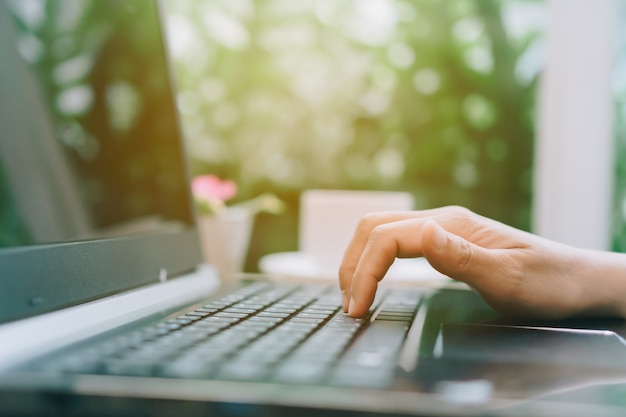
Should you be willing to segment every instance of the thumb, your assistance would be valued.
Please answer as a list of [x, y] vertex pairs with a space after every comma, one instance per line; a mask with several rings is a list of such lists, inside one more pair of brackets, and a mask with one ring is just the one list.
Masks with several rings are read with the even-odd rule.
[[445, 275], [472, 285], [473, 282], [481, 276], [487, 275], [492, 268], [493, 263], [488, 250], [483, 248], [468, 241], [459, 236], [450, 233], [433, 221], [429, 221], [424, 225], [422, 240], [423, 255], [434, 268]]

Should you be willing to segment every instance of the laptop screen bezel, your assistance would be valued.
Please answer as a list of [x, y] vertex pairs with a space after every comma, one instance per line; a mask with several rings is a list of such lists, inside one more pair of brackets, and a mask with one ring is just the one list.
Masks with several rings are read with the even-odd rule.
[[[176, 231], [157, 232], [102, 239], [4, 248], [0, 250], [0, 323], [30, 317], [104, 297], [144, 285], [155, 283], [178, 276], [193, 269], [203, 262], [198, 233], [193, 225]], [[175, 96], [174, 80], [166, 43], [163, 7], [160, 1], [154, 0], [153, 5], [158, 16], [161, 48], [165, 57], [172, 101]], [[184, 145], [179, 114], [173, 114], [179, 134], [177, 139], [182, 149]], [[184, 160], [185, 176], [190, 179], [188, 164]], [[187, 193], [189, 207], [193, 207], [191, 196]]]

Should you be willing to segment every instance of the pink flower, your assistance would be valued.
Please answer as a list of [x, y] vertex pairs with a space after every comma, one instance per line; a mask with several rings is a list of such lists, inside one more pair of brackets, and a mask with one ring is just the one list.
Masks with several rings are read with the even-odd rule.
[[195, 197], [208, 202], [216, 201], [216, 200], [224, 202], [234, 197], [237, 193], [237, 186], [233, 181], [227, 180], [222, 180], [216, 176], [212, 175], [203, 175], [195, 177], [192, 181], [192, 191]]
[[[216, 176], [212, 175], [201, 175], [193, 178], [191, 185], [191, 189], [195, 202], [196, 211], [201, 215], [219, 215], [226, 207], [225, 202], [233, 198], [237, 193], [237, 186], [232, 180], [222, 180]], [[273, 194], [269, 192], [252, 199], [236, 204], [239, 209], [245, 209], [252, 215], [262, 212], [267, 212], [277, 214], [284, 210], [284, 203]]]

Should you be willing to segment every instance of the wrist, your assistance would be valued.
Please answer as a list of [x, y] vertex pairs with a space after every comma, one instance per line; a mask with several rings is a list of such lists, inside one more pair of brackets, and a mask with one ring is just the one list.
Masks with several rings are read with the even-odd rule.
[[579, 303], [581, 315], [589, 316], [605, 316], [626, 318], [626, 254], [582, 249], [578, 249], [575, 264], [573, 270], [573, 277], [578, 283], [579, 289]]

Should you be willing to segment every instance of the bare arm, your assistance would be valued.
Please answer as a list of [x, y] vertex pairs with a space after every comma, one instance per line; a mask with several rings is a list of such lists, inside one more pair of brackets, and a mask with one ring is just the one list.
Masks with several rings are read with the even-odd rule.
[[367, 216], [361, 221], [345, 253], [339, 273], [340, 285], [344, 295], [343, 308], [352, 316], [360, 316], [366, 312], [373, 301], [378, 283], [396, 258], [425, 257], [435, 269], [446, 275], [464, 282], [478, 291], [492, 307], [507, 314], [554, 319], [577, 315], [604, 315], [626, 317], [626, 255], [614, 253], [580, 249], [561, 244], [530, 234], [478, 215], [462, 207], [445, 207], [437, 209], [420, 211], [379, 213]]

